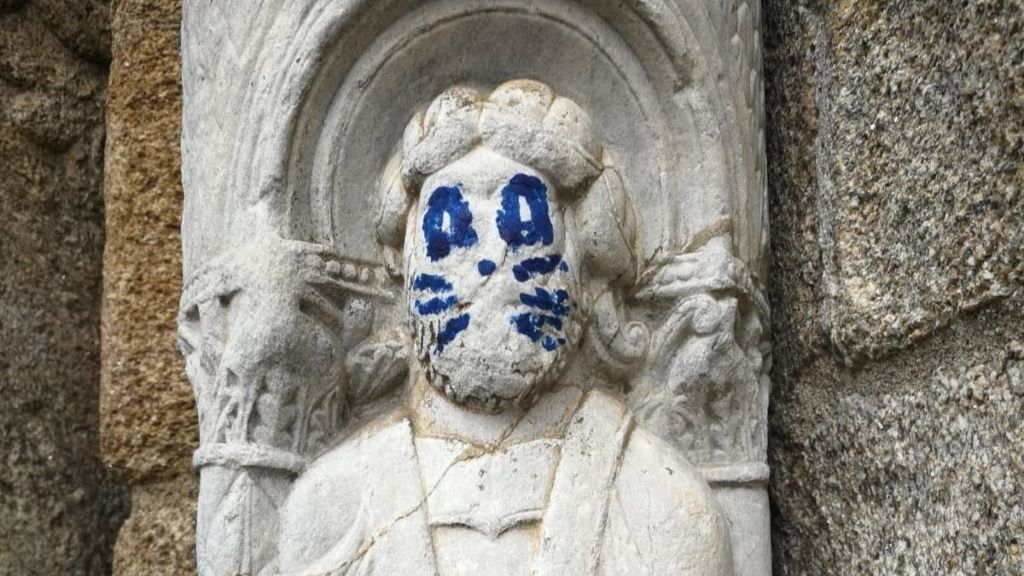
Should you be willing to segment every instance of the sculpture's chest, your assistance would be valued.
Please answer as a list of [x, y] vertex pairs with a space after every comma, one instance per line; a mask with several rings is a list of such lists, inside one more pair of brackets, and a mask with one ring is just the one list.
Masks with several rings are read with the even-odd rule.
[[493, 451], [484, 451], [447, 439], [424, 438], [415, 440], [427, 503], [427, 514], [440, 573], [445, 576], [488, 573], [497, 576], [512, 576], [529, 574], [538, 546], [540, 527], [559, 460], [560, 442], [553, 440], [537, 440]]

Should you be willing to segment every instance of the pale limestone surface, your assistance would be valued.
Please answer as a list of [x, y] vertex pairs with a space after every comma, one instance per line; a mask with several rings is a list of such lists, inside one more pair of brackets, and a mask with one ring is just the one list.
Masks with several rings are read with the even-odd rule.
[[[312, 1], [235, 14], [202, 3], [186, 4], [184, 31], [185, 282], [179, 319], [180, 343], [198, 402], [201, 445], [193, 460], [200, 472], [197, 559], [202, 574], [471, 574], [641, 574], [769, 574], [766, 492], [767, 309], [757, 284], [763, 245], [758, 6], [655, 3], [638, 12], [613, 4], [435, 2], [410, 10], [391, 3], [342, 3], [340, 12]], [[221, 68], [225, 41], [240, 67]], [[506, 34], [534, 43], [507, 43]], [[413, 71], [430, 65], [429, 79]]]

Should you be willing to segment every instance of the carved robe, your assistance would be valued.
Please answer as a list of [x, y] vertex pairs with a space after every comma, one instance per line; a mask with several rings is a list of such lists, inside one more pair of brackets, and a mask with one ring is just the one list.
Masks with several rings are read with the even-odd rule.
[[[552, 410], [534, 409], [495, 449], [471, 449], [445, 438], [415, 437], [411, 420], [402, 413], [383, 418], [324, 455], [300, 477], [283, 509], [279, 569], [282, 574], [301, 576], [457, 576], [465, 573], [594, 576], [731, 576], [733, 568], [725, 523], [702, 476], [677, 451], [634, 424], [630, 414], [620, 401], [603, 392], [571, 390], [558, 396], [569, 408], [552, 420]], [[462, 541], [467, 547], [494, 546], [482, 556], [492, 565], [468, 567], [460, 560]]]

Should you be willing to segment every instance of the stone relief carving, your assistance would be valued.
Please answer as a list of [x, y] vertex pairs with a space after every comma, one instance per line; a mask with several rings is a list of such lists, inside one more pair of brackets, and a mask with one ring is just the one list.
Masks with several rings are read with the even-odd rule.
[[709, 466], [737, 464], [756, 470], [765, 457], [766, 432], [762, 414], [767, 408], [768, 376], [770, 352], [762, 323], [768, 314], [767, 305], [742, 262], [715, 246], [702, 246], [696, 250], [677, 254], [650, 268], [640, 282], [636, 298], [660, 311], [663, 317], [655, 330], [649, 364], [630, 394], [630, 403], [644, 421], [675, 442], [692, 461]]
[[[303, 76], [303, 55], [283, 77], [239, 26], [226, 38], [250, 75], [284, 89], [245, 96], [266, 119], [198, 132], [212, 106], [230, 102], [246, 84], [233, 77], [225, 93], [203, 91], [216, 41], [204, 46], [200, 5], [186, 6], [186, 188], [238, 189], [210, 218], [197, 211], [198, 200], [221, 192], [193, 192], [185, 215], [186, 282], [179, 320], [180, 344], [199, 407], [201, 444], [193, 460], [201, 475], [197, 555], [202, 574], [708, 574], [769, 575], [765, 448], [770, 352], [767, 335], [768, 308], [756, 281], [764, 237], [759, 105], [757, 8], [741, 2], [708, 9], [708, 25], [688, 45], [723, 51], [723, 59], [684, 64], [666, 99], [641, 84], [643, 65], [605, 26], [611, 5], [540, 2], [532, 11], [513, 0], [491, 4], [436, 2], [402, 16], [398, 5], [349, 3], [352, 13], [326, 11], [327, 2], [305, 0], [311, 11], [280, 7], [250, 15], [258, 43], [285, 33], [325, 52], [310, 64], [321, 76]], [[553, 44], [575, 63], [603, 38], [611, 67], [595, 63], [586, 90], [557, 91], [555, 78], [542, 82], [511, 71], [522, 67], [550, 77], [545, 61], [523, 52], [524, 64], [497, 55], [508, 47], [490, 36], [489, 26], [526, 35]], [[450, 76], [481, 79], [397, 92], [391, 101], [376, 94], [422, 57], [438, 66], [432, 86]], [[241, 136], [232, 146], [233, 173], [188, 166], [189, 142], [222, 150], [229, 129]], [[654, 10], [640, 15], [662, 39], [674, 38], [674, 16]], [[445, 35], [487, 47], [446, 61]], [[362, 59], [342, 65], [332, 47], [372, 42]], [[711, 118], [718, 90], [729, 93], [731, 121]], [[394, 20], [374, 37], [343, 24]], [[702, 88], [700, 66], [728, 68]], [[283, 120], [295, 129], [277, 145], [274, 127]], [[665, 132], [655, 120], [664, 101], [684, 112], [664, 112]], [[420, 36], [433, 39], [427, 52], [411, 48]], [[634, 29], [616, 31], [641, 47]], [[209, 229], [220, 219], [224, 240]], [[742, 92], [721, 83], [732, 77]]]
[[276, 555], [274, 544], [278, 511], [293, 477], [338, 435], [351, 404], [377, 397], [399, 382], [407, 369], [402, 346], [368, 339], [373, 320], [373, 303], [394, 300], [383, 267], [343, 259], [322, 246], [270, 237], [224, 255], [199, 272], [183, 289], [178, 338], [199, 410], [201, 446], [194, 456], [195, 466], [208, 470], [204, 478], [217, 476], [215, 488], [204, 484], [198, 556], [202, 573], [250, 573]]

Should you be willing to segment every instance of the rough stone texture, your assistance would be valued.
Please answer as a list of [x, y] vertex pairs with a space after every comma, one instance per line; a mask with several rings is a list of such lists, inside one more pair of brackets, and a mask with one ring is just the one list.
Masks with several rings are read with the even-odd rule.
[[181, 201], [179, 140], [180, 134], [179, 3], [150, 0], [133, 0], [116, 3], [113, 22], [113, 56], [109, 94], [106, 202], [107, 241], [104, 259], [102, 442], [104, 460], [136, 483], [189, 472], [197, 432], [191, 392], [176, 352], [175, 319], [181, 282], [179, 224]]
[[132, 515], [125, 523], [120, 532], [114, 554], [113, 573], [119, 576], [147, 576], [158, 575], [179, 576], [195, 573], [194, 522], [196, 510], [197, 486], [193, 476], [183, 476], [167, 482], [153, 483], [135, 487], [132, 491]]
[[0, 222], [0, 396], [0, 559], [0, 575], [108, 575], [114, 535], [126, 512], [127, 499], [103, 469], [98, 457], [99, 316], [103, 238], [102, 170], [104, 97], [109, 46], [108, 7], [106, 3], [76, 1], [0, 2]]
[[825, 317], [835, 347], [844, 358], [878, 357], [928, 335], [961, 312], [989, 304], [1009, 294], [1024, 282], [1024, 164], [1024, 2], [1013, 0], [863, 2], [848, 0], [838, 3], [825, 17], [831, 40], [822, 88], [829, 125], [830, 150], [822, 165], [820, 193], [830, 210], [831, 250], [823, 263], [833, 303]]
[[1024, 251], [1024, 202], [1021, 198], [1024, 53], [1024, 3], [1019, 1], [827, 2], [766, 2], [766, 67], [773, 265], [771, 283], [775, 358], [770, 426], [775, 574], [1024, 574], [1021, 439], [1022, 255]]
[[[1005, 297], [1024, 279], [1024, 229], [1017, 225], [1024, 211], [1021, 127], [1024, 123], [1024, 43], [1020, 42], [1024, 5], [1021, 1], [895, 2], [768, 3], [768, 71], [775, 83], [768, 87], [773, 116], [774, 153], [775, 219], [786, 233], [776, 235], [776, 264], [794, 273], [783, 280], [802, 278], [803, 287], [791, 286], [799, 300], [821, 309], [800, 314], [818, 326], [800, 325], [796, 337], [807, 344], [819, 330], [846, 363], [880, 357], [925, 337], [960, 313]], [[819, 246], [778, 248], [813, 239]]]
[[1024, 307], [1019, 297], [961, 319], [920, 345], [860, 370], [847, 371], [826, 358], [815, 363], [776, 395], [773, 416], [776, 573], [781, 574], [1024, 574], [1024, 457], [1019, 449], [1024, 441], [1024, 351], [1020, 327], [1024, 321]]
[[104, 257], [103, 368], [101, 399], [102, 452], [104, 460], [131, 484], [132, 514], [118, 537], [114, 565], [115, 574], [185, 574], [194, 572], [194, 482], [190, 462], [196, 441], [196, 419], [190, 390], [176, 348], [175, 321], [181, 282], [179, 224], [181, 201], [179, 140], [181, 108], [179, 39], [180, 3], [175, 1], [123, 0], [113, 4], [113, 55], [110, 73], [105, 201], [107, 240]]

